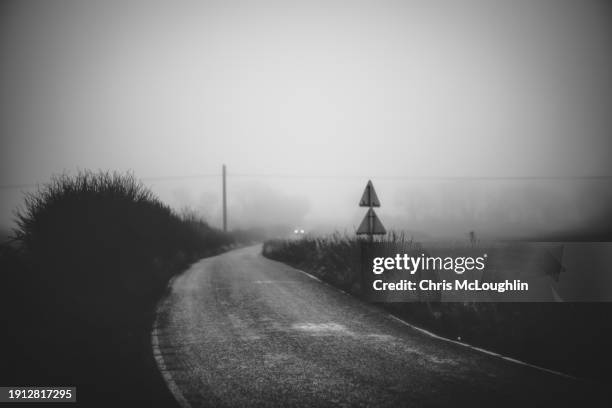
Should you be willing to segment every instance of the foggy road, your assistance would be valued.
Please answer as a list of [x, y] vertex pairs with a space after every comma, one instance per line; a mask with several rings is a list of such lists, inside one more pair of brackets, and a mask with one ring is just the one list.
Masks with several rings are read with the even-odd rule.
[[593, 400], [593, 386], [580, 381], [551, 374], [428, 336], [392, 318], [383, 311], [340, 292], [289, 266], [263, 258], [260, 246], [252, 246], [202, 260], [174, 280], [169, 295], [160, 305], [152, 337], [154, 353], [168, 386], [182, 406], [469, 406], [489, 404], [533, 406], [544, 401], [554, 406], [566, 405], [572, 398]]

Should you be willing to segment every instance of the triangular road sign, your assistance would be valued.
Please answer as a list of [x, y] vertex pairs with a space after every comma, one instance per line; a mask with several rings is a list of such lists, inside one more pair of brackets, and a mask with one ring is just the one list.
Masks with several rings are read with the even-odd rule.
[[386, 231], [380, 220], [372, 208], [370, 208], [366, 214], [357, 231], [356, 232], [357, 235], [365, 234], [372, 235], [382, 235], [386, 234]]
[[369, 180], [366, 186], [361, 199], [358, 206], [365, 207], [380, 207], [380, 202], [378, 198], [371, 180]]

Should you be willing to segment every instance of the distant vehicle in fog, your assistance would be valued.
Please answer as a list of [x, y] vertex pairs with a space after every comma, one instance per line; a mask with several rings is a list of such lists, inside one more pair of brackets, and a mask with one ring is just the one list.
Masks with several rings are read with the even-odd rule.
[[293, 230], [293, 234], [291, 234], [291, 237], [294, 238], [300, 238], [304, 237], [305, 233], [305, 230], [301, 228], [296, 228]]

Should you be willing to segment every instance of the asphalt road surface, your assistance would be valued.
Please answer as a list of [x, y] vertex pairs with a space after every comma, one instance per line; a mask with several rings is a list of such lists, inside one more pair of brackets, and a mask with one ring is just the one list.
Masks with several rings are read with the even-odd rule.
[[169, 295], [160, 305], [152, 336], [154, 353], [167, 384], [182, 407], [216, 406], [401, 406], [418, 407], [453, 406], [562, 406], [578, 404], [585, 406], [606, 397], [597, 385], [552, 374], [429, 336], [392, 318], [384, 311], [340, 292], [287, 265], [266, 259], [260, 254], [261, 246], [253, 246], [199, 261], [174, 281]]

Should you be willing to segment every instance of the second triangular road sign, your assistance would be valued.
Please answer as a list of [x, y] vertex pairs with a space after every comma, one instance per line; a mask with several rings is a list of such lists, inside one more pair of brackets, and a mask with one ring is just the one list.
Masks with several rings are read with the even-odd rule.
[[357, 235], [365, 234], [372, 235], [382, 235], [386, 234], [386, 231], [380, 220], [372, 208], [370, 208], [366, 214], [364, 218], [356, 232]]

